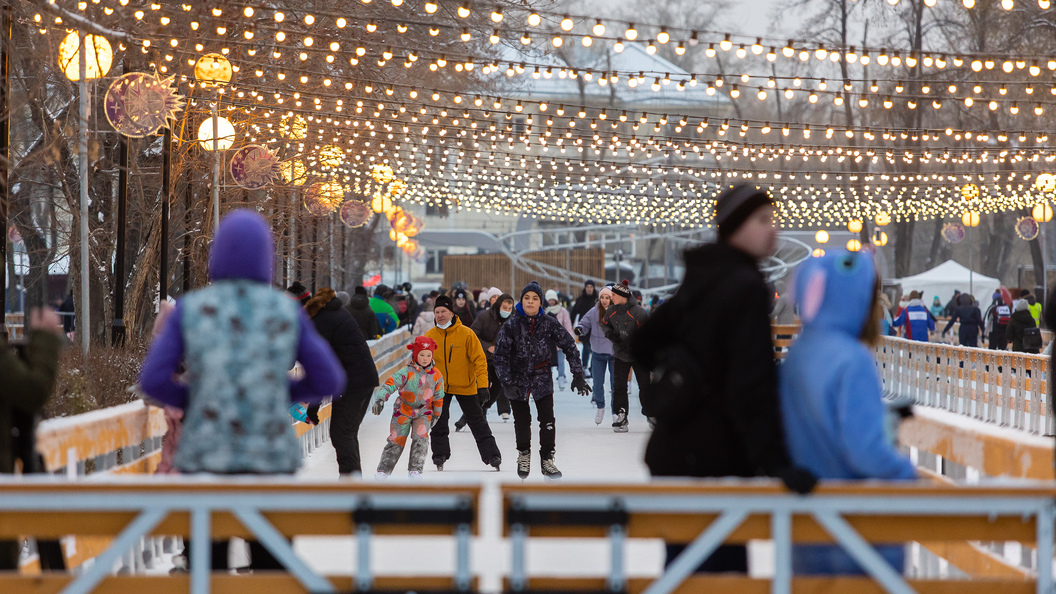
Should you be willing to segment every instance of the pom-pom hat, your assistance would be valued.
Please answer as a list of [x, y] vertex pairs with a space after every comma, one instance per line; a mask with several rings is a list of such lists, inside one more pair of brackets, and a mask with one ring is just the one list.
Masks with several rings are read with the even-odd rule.
[[419, 354], [424, 350], [435, 351], [438, 347], [435, 341], [431, 338], [424, 336], [418, 336], [412, 343], [407, 345], [407, 349], [412, 351], [412, 356], [416, 362]]

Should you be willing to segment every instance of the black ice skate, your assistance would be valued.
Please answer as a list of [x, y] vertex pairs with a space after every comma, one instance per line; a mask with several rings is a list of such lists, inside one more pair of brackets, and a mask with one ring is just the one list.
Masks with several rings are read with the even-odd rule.
[[612, 425], [615, 433], [625, 433], [629, 431], [628, 422], [626, 412], [622, 411], [618, 413], [614, 414], [614, 419]]
[[518, 451], [517, 468], [518, 475], [522, 480], [528, 478], [530, 471], [530, 451]]
[[551, 480], [560, 479], [562, 475], [561, 471], [556, 466], [553, 457], [549, 459], [543, 460], [541, 464], [542, 472], [545, 478]]
[[501, 457], [495, 456], [489, 461], [489, 465], [493, 467], [498, 471], [500, 470], [501, 461]]

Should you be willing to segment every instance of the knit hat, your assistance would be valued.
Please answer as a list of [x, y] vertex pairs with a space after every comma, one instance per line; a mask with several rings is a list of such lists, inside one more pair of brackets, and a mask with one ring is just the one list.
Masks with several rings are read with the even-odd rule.
[[716, 201], [715, 220], [718, 227], [718, 235], [720, 240], [724, 241], [731, 237], [753, 212], [763, 206], [772, 205], [772, 201], [767, 192], [746, 184], [739, 184], [721, 194]]
[[434, 304], [434, 308], [445, 308], [454, 313], [454, 303], [453, 299], [449, 296], [445, 295], [440, 295], [435, 299]]
[[407, 349], [412, 351], [412, 356], [415, 362], [417, 362], [417, 358], [421, 351], [425, 350], [434, 351], [438, 348], [436, 342], [431, 338], [424, 336], [420, 336], [415, 338], [415, 339], [411, 344], [407, 345]]
[[496, 287], [492, 287], [485, 293], [484, 298], [490, 301], [492, 297], [497, 297], [502, 295], [504, 293]]
[[627, 299], [631, 299], [633, 296], [631, 291], [629, 287], [629, 283], [627, 280], [623, 280], [621, 284], [616, 284], [611, 288], [612, 294], [618, 295]]
[[596, 288], [596, 285], [594, 281], [590, 279], [587, 279], [584, 284], [584, 288], [589, 285]]
[[300, 301], [303, 306], [311, 297], [311, 293], [303, 284], [298, 281], [294, 281], [286, 290], [289, 293], [296, 299]]
[[1020, 299], [1015, 302], [1014, 311], [1029, 311], [1029, 302], [1025, 299]]
[[602, 295], [607, 294], [612, 295], [612, 289], [608, 286], [604, 286], [599, 292], [599, 297]]
[[548, 304], [550, 300], [559, 301], [559, 297], [557, 292], [552, 289], [545, 292], [545, 298]]
[[365, 287], [361, 285], [354, 287], [354, 294], [360, 295], [368, 295], [367, 291]]
[[459, 288], [454, 291], [452, 295], [454, 299], [463, 298], [467, 298], [467, 292], [464, 288]]
[[532, 281], [522, 289], [520, 297], [522, 301], [526, 294], [530, 292], [534, 292], [539, 298], [542, 302], [544, 295], [544, 293], [537, 281]]

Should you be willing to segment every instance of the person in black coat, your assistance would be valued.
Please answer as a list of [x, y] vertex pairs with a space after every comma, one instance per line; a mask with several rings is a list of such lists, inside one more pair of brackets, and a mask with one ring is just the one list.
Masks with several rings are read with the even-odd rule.
[[968, 294], [961, 294], [958, 298], [958, 306], [954, 309], [953, 314], [942, 333], [943, 338], [955, 322], [960, 322], [958, 333], [959, 344], [963, 346], [978, 347], [978, 339], [982, 331], [984, 323], [980, 309], [974, 305], [972, 296]]
[[372, 340], [381, 336], [383, 332], [377, 317], [371, 308], [369, 302], [369, 298], [364, 287], [358, 285], [354, 290], [354, 294], [351, 298], [348, 308], [349, 312], [355, 320], [359, 329], [367, 340]]
[[[318, 332], [331, 346], [346, 372], [347, 384], [343, 395], [332, 400], [331, 409], [330, 437], [336, 451], [340, 475], [361, 474], [362, 469], [358, 437], [358, 430], [371, 402], [373, 391], [379, 384], [379, 376], [369, 347], [354, 318], [342, 305], [331, 288], [322, 288], [305, 304], [305, 309], [311, 318]], [[318, 423], [318, 404], [308, 408], [308, 417], [314, 423]]]
[[[598, 293], [594, 281], [588, 279], [584, 284], [583, 290], [581, 294], [576, 300], [574, 305], [570, 311], [573, 325], [577, 324], [598, 302]], [[586, 378], [591, 378], [591, 358], [592, 352], [589, 340], [584, 338], [579, 341], [583, 345], [582, 352], [582, 359]]]
[[[738, 185], [719, 196], [716, 211], [719, 241], [688, 250], [685, 254], [685, 276], [674, 297], [662, 304], [636, 333], [630, 346], [633, 358], [653, 371], [656, 426], [646, 448], [645, 461], [653, 476], [726, 477], [780, 476], [789, 488], [803, 494], [813, 489], [816, 479], [807, 471], [793, 467], [787, 452], [779, 406], [777, 369], [774, 359], [769, 319], [770, 293], [757, 261], [773, 253], [777, 236], [773, 226], [773, 206], [767, 193], [748, 185]], [[747, 552], [744, 546], [723, 545], [697, 570], [708, 572], [747, 572]], [[668, 564], [685, 548], [668, 544]]]
[[[478, 314], [471, 328], [477, 336], [486, 355], [488, 366], [490, 399], [486, 402], [482, 402], [482, 410], [485, 416], [492, 404], [497, 404], [497, 409], [504, 422], [508, 421], [511, 411], [510, 403], [497, 376], [493, 360], [493, 355], [498, 334], [502, 326], [512, 314], [515, 303], [514, 298], [508, 294], [500, 294], [492, 306]], [[466, 424], [464, 414], [463, 418], [456, 422], [456, 430], [460, 431]]]

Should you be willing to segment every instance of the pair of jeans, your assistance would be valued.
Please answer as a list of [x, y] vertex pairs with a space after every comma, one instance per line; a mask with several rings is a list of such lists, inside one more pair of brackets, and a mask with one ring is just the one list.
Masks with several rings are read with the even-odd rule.
[[589, 339], [582, 340], [582, 364], [585, 371], [593, 375], [592, 358], [592, 352], [593, 354]]
[[333, 445], [336, 451], [339, 470], [339, 474], [346, 475], [362, 472], [360, 449], [358, 439], [358, 432], [365, 415], [372, 401], [374, 387], [364, 387], [349, 390], [339, 399], [333, 401], [331, 405], [330, 436]]
[[558, 371], [558, 378], [563, 379], [566, 377], [565, 372], [565, 358], [564, 352], [558, 351], [556, 364]]
[[629, 381], [628, 377], [632, 369], [639, 388], [639, 395], [642, 408], [642, 414], [647, 417], [654, 416], [651, 379], [651, 371], [642, 364], [625, 361], [616, 358], [614, 365], [614, 380], [612, 403], [612, 408], [615, 415], [621, 412], [628, 412], [628, 398]]
[[476, 442], [482, 461], [486, 464], [490, 464], [493, 459], [501, 456], [490, 427], [484, 417], [477, 393], [471, 395], [445, 394], [442, 412], [431, 432], [432, 456], [434, 464], [441, 465], [451, 457], [451, 451], [449, 438], [450, 430], [449, 422], [451, 399], [457, 399]]
[[[554, 455], [556, 442], [556, 434], [553, 395], [534, 400], [539, 427], [540, 459], [545, 460], [552, 459]], [[529, 401], [516, 401], [510, 401], [514, 418], [514, 426], [517, 450], [521, 452], [531, 450], [531, 413]], [[532, 400], [531, 395], [528, 400]]]
[[[614, 369], [614, 364], [615, 360], [613, 355], [594, 352], [591, 363], [591, 371], [593, 383], [592, 401], [598, 409], [605, 409], [605, 386], [606, 372], [608, 372], [610, 391], [615, 393], [615, 381], [616, 377]], [[614, 407], [612, 412], [616, 412]]]

